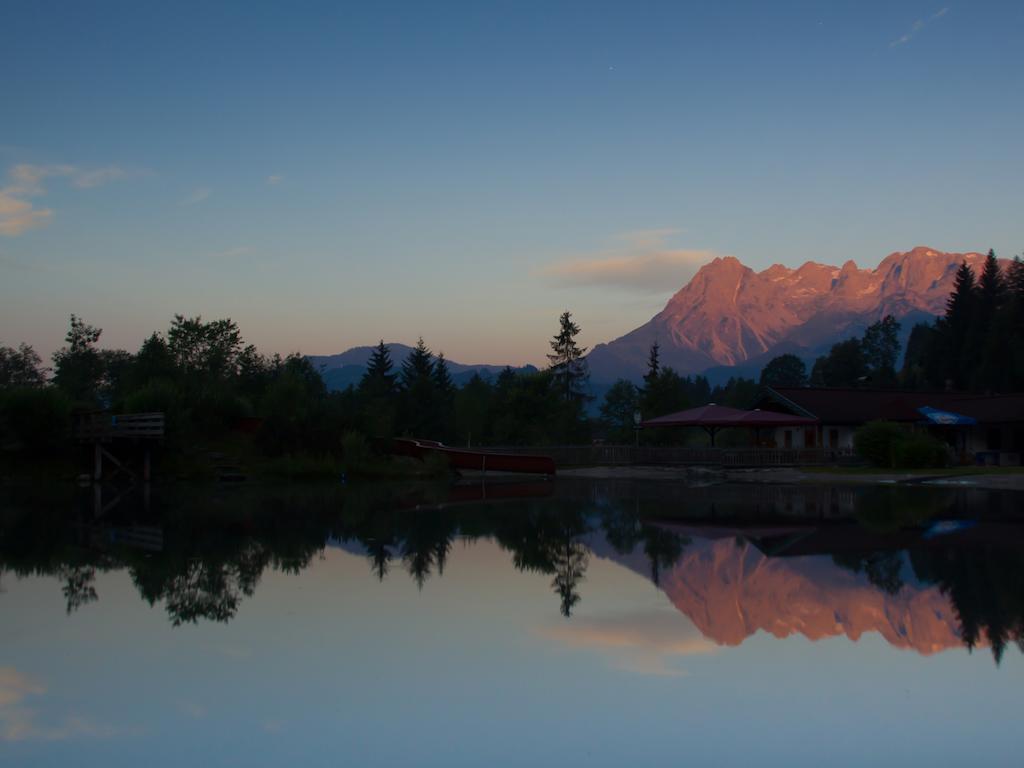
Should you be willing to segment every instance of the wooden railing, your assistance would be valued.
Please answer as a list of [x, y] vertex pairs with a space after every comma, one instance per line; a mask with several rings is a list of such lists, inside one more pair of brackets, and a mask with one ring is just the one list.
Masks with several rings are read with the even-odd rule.
[[488, 451], [516, 454], [538, 454], [551, 456], [559, 467], [607, 465], [658, 465], [750, 467], [827, 465], [851, 458], [853, 454], [849, 449], [744, 448], [663, 447], [611, 445], [593, 445], [587, 446], [511, 447], [487, 447]]
[[116, 439], [161, 439], [165, 433], [165, 414], [160, 411], [150, 413], [118, 414], [97, 413], [81, 417], [75, 428], [75, 435], [78, 440], [89, 442], [106, 441]]

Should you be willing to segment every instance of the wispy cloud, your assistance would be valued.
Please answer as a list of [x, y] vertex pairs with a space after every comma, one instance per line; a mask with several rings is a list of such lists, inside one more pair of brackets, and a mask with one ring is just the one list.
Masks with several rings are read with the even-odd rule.
[[184, 206], [197, 204], [209, 198], [212, 194], [212, 189], [205, 187], [201, 187], [194, 190], [179, 202], [179, 204]]
[[609, 286], [647, 293], [662, 293], [676, 289], [694, 274], [700, 266], [720, 255], [708, 250], [675, 249], [668, 247], [667, 240], [679, 230], [655, 229], [631, 232], [619, 235], [615, 246], [592, 255], [572, 257], [543, 267], [538, 273], [558, 285], [592, 285]]
[[945, 16], [949, 11], [949, 7], [944, 7], [925, 18], [916, 20], [911, 26], [909, 31], [890, 43], [889, 47], [894, 48], [906, 44], [911, 40], [929, 23]]
[[712, 653], [717, 649], [714, 643], [702, 637], [696, 629], [672, 611], [649, 611], [590, 617], [574, 617], [572, 622], [548, 627], [539, 631], [542, 636], [556, 640], [572, 648], [589, 648], [608, 656], [615, 667], [637, 674], [680, 678], [688, 673], [677, 665], [681, 657]]
[[61, 741], [78, 737], [104, 738], [116, 735], [114, 729], [98, 725], [81, 716], [69, 716], [57, 724], [47, 725], [39, 723], [38, 711], [28, 704], [46, 693], [45, 687], [12, 668], [0, 668], [0, 741], [7, 742], [34, 741]]
[[98, 168], [85, 168], [68, 164], [39, 165], [22, 163], [14, 166], [8, 171], [6, 184], [0, 190], [0, 235], [14, 237], [32, 229], [44, 226], [52, 220], [54, 213], [51, 208], [37, 207], [32, 198], [46, 195], [45, 182], [49, 179], [66, 179], [72, 186], [82, 189], [96, 187], [129, 176], [128, 171], [117, 166], [109, 166]]
[[272, 174], [267, 177], [266, 182], [269, 185], [277, 185], [285, 179], [283, 175]]
[[211, 254], [211, 258], [220, 259], [229, 259], [236, 258], [249, 254], [251, 249], [247, 246], [238, 246]]

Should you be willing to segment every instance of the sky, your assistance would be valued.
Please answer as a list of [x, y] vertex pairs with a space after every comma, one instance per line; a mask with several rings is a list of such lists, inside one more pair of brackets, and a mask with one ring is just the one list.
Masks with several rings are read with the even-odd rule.
[[1017, 2], [670, 2], [88, 3], [5, 0], [0, 18], [0, 344], [30, 343], [47, 356], [60, 344], [71, 312], [104, 329], [102, 345], [132, 349], [178, 314], [233, 318], [264, 352], [334, 353], [361, 344], [417, 340], [462, 363], [542, 363], [561, 311], [572, 310], [584, 346], [610, 340], [647, 321], [708, 259], [731, 254], [756, 269], [811, 260], [873, 267], [887, 254], [921, 245], [954, 252], [989, 249], [1008, 257], [1024, 250], [1023, 58], [1024, 4]]

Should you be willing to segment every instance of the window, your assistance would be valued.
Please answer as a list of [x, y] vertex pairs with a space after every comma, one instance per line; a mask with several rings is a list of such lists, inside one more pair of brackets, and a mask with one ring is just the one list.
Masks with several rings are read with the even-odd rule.
[[784, 447], [788, 449], [793, 447], [793, 436], [791, 430], [784, 430]]

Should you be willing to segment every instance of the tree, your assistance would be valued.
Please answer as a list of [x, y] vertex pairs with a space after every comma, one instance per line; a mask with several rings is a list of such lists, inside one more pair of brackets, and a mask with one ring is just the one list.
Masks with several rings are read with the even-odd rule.
[[961, 264], [954, 279], [954, 287], [947, 301], [945, 314], [939, 326], [941, 337], [940, 353], [945, 361], [945, 378], [953, 382], [955, 387], [964, 388], [968, 382], [969, 374], [976, 362], [975, 350], [970, 346], [970, 339], [975, 323], [977, 303], [977, 293], [974, 273], [965, 261]]
[[438, 355], [434, 365], [433, 383], [436, 397], [437, 423], [438, 429], [437, 436], [444, 441], [452, 437], [455, 419], [455, 399], [457, 388], [451, 376], [447, 361], [442, 351]]
[[37, 388], [43, 386], [46, 382], [46, 371], [42, 366], [40, 357], [31, 346], [21, 342], [17, 349], [0, 346], [0, 389], [19, 388]]
[[625, 379], [619, 379], [608, 391], [600, 408], [601, 417], [608, 423], [610, 431], [609, 436], [617, 442], [626, 442], [632, 438], [633, 422], [633, 415], [639, 405], [639, 395], [636, 387], [629, 381]]
[[804, 387], [807, 383], [807, 372], [805, 363], [795, 355], [787, 353], [773, 358], [762, 370], [759, 382], [761, 386], [778, 387]]
[[70, 327], [65, 339], [66, 345], [53, 354], [55, 370], [54, 383], [75, 401], [81, 403], [95, 404], [103, 372], [103, 363], [96, 345], [103, 330], [87, 324], [73, 313], [70, 317]]
[[1006, 289], [1006, 282], [998, 263], [994, 250], [990, 249], [986, 257], [978, 285], [982, 307], [989, 312], [994, 311], [1002, 302]]
[[362, 377], [359, 386], [360, 394], [369, 398], [390, 396], [395, 393], [397, 376], [393, 372], [393, 365], [388, 348], [381, 339], [368, 361], [367, 369]]
[[811, 372], [811, 382], [813, 386], [836, 387], [856, 387], [863, 383], [869, 371], [860, 340], [855, 337], [833, 345], [828, 354], [817, 359]]
[[890, 385], [895, 382], [895, 366], [900, 350], [899, 334], [901, 326], [892, 315], [886, 315], [883, 319], [874, 323], [867, 328], [861, 342], [861, 347], [865, 361], [869, 369], [873, 384], [877, 386]]
[[238, 326], [229, 318], [204, 323], [200, 315], [190, 319], [176, 313], [167, 335], [168, 349], [177, 367], [183, 374], [196, 380], [196, 386], [203, 386], [199, 381], [226, 378], [236, 374], [242, 345], [242, 339]]
[[566, 310], [559, 318], [559, 330], [550, 343], [553, 353], [548, 355], [551, 370], [554, 376], [556, 388], [561, 394], [565, 401], [581, 400], [586, 397], [585, 387], [589, 374], [584, 355], [587, 350], [578, 346], [575, 340], [580, 331], [580, 327], [572, 321], [572, 314]]
[[660, 363], [660, 346], [656, 340], [650, 347], [648, 366], [648, 370], [644, 377], [645, 384], [649, 384], [657, 379], [661, 370]]
[[399, 381], [402, 396], [401, 411], [401, 428], [410, 435], [421, 437], [431, 437], [435, 435], [438, 419], [433, 356], [421, 337], [402, 365]]
[[396, 414], [397, 376], [392, 372], [393, 366], [388, 349], [382, 339], [371, 356], [366, 373], [362, 376], [358, 389], [358, 398], [360, 409], [360, 421], [364, 432], [372, 436], [389, 437], [394, 435]]
[[928, 387], [941, 388], [945, 370], [939, 365], [941, 361], [937, 353], [938, 335], [934, 326], [926, 323], [917, 323], [912, 329], [907, 343], [903, 366], [900, 375], [900, 384], [907, 389], [920, 389]]
[[493, 387], [478, 374], [474, 373], [468, 383], [455, 393], [455, 426], [457, 439], [469, 446], [475, 443], [484, 443], [488, 437]]

